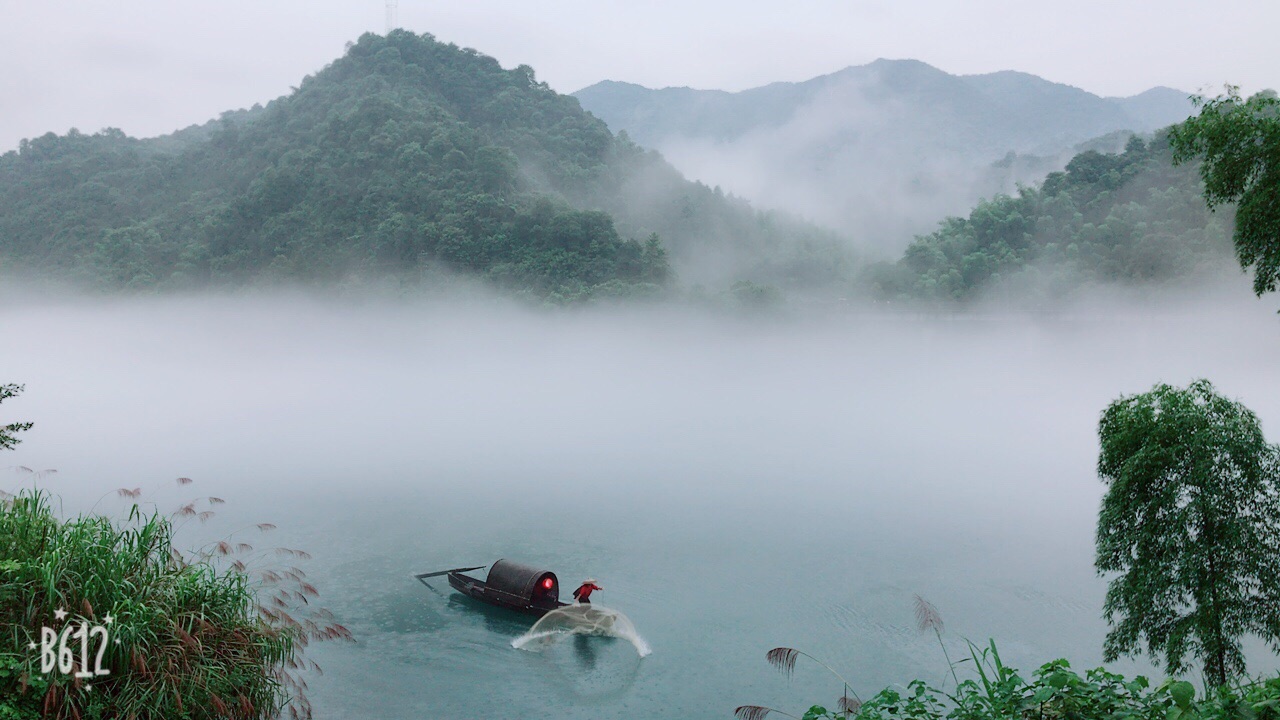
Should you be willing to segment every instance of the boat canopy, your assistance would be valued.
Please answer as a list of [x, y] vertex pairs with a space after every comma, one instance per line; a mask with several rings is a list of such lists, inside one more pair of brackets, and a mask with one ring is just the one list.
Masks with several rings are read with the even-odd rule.
[[516, 596], [538, 605], [553, 604], [558, 601], [558, 579], [554, 573], [537, 568], [504, 559], [500, 559], [491, 565], [486, 582], [491, 589]]

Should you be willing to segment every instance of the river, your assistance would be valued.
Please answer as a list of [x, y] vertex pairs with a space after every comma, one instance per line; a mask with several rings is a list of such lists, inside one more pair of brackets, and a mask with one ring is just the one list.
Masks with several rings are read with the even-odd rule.
[[[309, 551], [308, 576], [357, 642], [315, 644], [311, 654], [325, 672], [307, 677], [318, 717], [728, 718], [737, 704], [765, 704], [797, 714], [813, 702], [834, 706], [841, 685], [803, 657], [790, 683], [764, 662], [772, 646], [796, 646], [840, 670], [862, 696], [919, 677], [942, 683], [947, 667], [936, 638], [915, 629], [912, 599], [917, 593], [938, 606], [953, 659], [994, 637], [1006, 662], [1025, 669], [1062, 656], [1081, 669], [1101, 663], [1103, 581], [1092, 570], [1093, 529], [1103, 486], [1095, 474], [1097, 416], [1116, 396], [1204, 376], [1257, 411], [1273, 440], [1280, 432], [1280, 323], [1268, 304], [1251, 298], [1087, 309], [1056, 314], [935, 317], [865, 312], [750, 318], [664, 309], [533, 311], [498, 303], [329, 300], [266, 294], [246, 297], [21, 300], [0, 311], [0, 381], [26, 383], [24, 396], [4, 404], [3, 419], [37, 422], [6, 463], [60, 471], [40, 481], [73, 511], [121, 511], [113, 488], [143, 486], [163, 509], [189, 495], [217, 495], [228, 503], [200, 533], [226, 533], [259, 521], [280, 526], [270, 541]], [[630, 643], [609, 637], [572, 638], [537, 653], [511, 648], [533, 621], [462, 598], [441, 581], [424, 588], [411, 573], [489, 563], [505, 556], [557, 571], [566, 594], [586, 576], [599, 579], [596, 602], [626, 614], [653, 651], [641, 660]], [[1277, 666], [1273, 658], [1254, 647], [1252, 670]], [[1138, 661], [1114, 664], [1123, 672], [1152, 671]], [[172, 487], [178, 475], [196, 479], [192, 486]]]

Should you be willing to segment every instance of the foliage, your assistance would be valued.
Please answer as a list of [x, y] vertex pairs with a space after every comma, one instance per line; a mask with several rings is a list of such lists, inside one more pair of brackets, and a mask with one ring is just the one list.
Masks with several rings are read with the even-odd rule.
[[[1280, 678], [1265, 679], [1239, 685], [1218, 687], [1198, 698], [1192, 683], [1171, 678], [1154, 687], [1145, 676], [1129, 679], [1099, 667], [1080, 675], [1063, 658], [1049, 662], [1037, 669], [1028, 681], [1016, 669], [1003, 664], [994, 641], [981, 650], [970, 643], [970, 657], [961, 662], [971, 663], [976, 676], [962, 680], [954, 692], [945, 692], [917, 679], [904, 686], [888, 687], [855, 708], [830, 710], [820, 705], [811, 706], [800, 718], [806, 720], [952, 720], [1280, 720]], [[762, 720], [772, 713], [797, 718], [789, 713], [761, 706], [741, 706], [734, 714], [741, 720]]]
[[1237, 203], [1234, 242], [1237, 256], [1243, 269], [1254, 268], [1254, 290], [1258, 295], [1275, 290], [1280, 279], [1280, 100], [1273, 91], [1259, 93], [1243, 101], [1237, 88], [1229, 87], [1226, 94], [1212, 99], [1196, 98], [1200, 114], [1171, 129], [1170, 139], [1175, 163], [1201, 159], [1200, 175], [1204, 182], [1204, 197], [1210, 209], [1228, 203]]
[[[0, 491], [0, 720], [31, 720], [35, 718], [174, 720], [275, 718], [287, 706], [292, 718], [311, 717], [300, 670], [318, 668], [302, 656], [309, 641], [351, 637], [326, 611], [309, 605], [316, 592], [297, 567], [251, 574], [251, 545], [224, 540], [191, 555], [173, 548], [174, 520], [133, 506], [125, 522], [94, 514], [63, 521], [53, 513], [50, 496], [33, 488], [12, 496]], [[88, 662], [111, 673], [87, 678], [75, 677], [84, 668], [76, 659], [72, 674], [41, 672], [42, 627], [59, 630], [81, 621], [105, 626], [113, 642], [104, 643], [100, 662], [96, 644]], [[172, 517], [207, 520], [214, 511], [198, 509], [198, 503], [221, 504], [217, 497], [182, 505]], [[137, 498], [142, 490], [120, 489], [120, 497]], [[291, 558], [306, 555], [297, 550], [275, 549]], [[2, 396], [11, 397], [17, 386], [6, 385]]]
[[959, 300], [972, 298], [1003, 281], [1021, 277], [1056, 283], [1067, 288], [1094, 281], [1127, 283], [1158, 282], [1187, 276], [1219, 262], [1227, 254], [1230, 219], [1213, 215], [1199, 202], [1200, 182], [1190, 168], [1174, 168], [1167, 135], [1158, 133], [1150, 142], [1133, 136], [1121, 154], [1104, 154], [1092, 149], [1075, 156], [1061, 172], [1051, 173], [1039, 188], [1021, 188], [1017, 196], [1001, 196], [979, 203], [966, 218], [947, 218], [933, 234], [917, 237], [895, 264], [874, 266], [869, 278], [884, 297]]
[[1185, 389], [1161, 384], [1146, 393], [1118, 398], [1104, 411], [1098, 428], [1101, 447], [1097, 471], [1109, 486], [1098, 517], [1096, 562], [1099, 573], [1119, 573], [1110, 580], [1104, 608], [1107, 621], [1114, 623], [1104, 647], [1107, 660], [1139, 651], [1143, 639], [1152, 658], [1162, 658], [1169, 674], [1187, 671], [1190, 655], [1203, 661], [1208, 680], [1219, 687], [1246, 670], [1239, 639], [1246, 634], [1259, 635], [1280, 651], [1280, 448], [1265, 441], [1257, 416], [1243, 405], [1220, 395], [1207, 380], [1197, 380]]
[[[1193, 687], [1184, 681], [1167, 681], [1152, 691], [1146, 678], [1140, 676], [1132, 680], [1100, 668], [1088, 671], [1083, 677], [1072, 670], [1066, 660], [1056, 660], [1039, 667], [1030, 680], [1024, 680], [1017, 670], [1001, 663], [995, 643], [979, 652], [974, 648], [972, 658], [979, 677], [964, 680], [954, 693], [946, 694], [919, 680], [911, 682], [903, 693], [893, 688], [885, 689], [864, 704], [858, 716], [861, 720], [937, 719], [960, 720], [1015, 720], [1125, 718], [1136, 720], [1174, 720], [1192, 708]], [[818, 708], [805, 718], [837, 717]]]
[[664, 286], [671, 278], [669, 251], [686, 258], [717, 253], [768, 260], [778, 276], [799, 277], [811, 271], [806, 258], [831, 250], [821, 233], [762, 214], [705, 186], [687, 182], [660, 158], [612, 135], [603, 123], [537, 80], [528, 65], [505, 70], [492, 57], [398, 29], [385, 37], [366, 33], [339, 59], [266, 107], [224, 115], [219, 121], [154, 140], [133, 139], [116, 130], [35, 137], [0, 158], [0, 261], [117, 288], [170, 288], [196, 285], [261, 283], [278, 279], [325, 282], [348, 277], [390, 277], [424, 283], [440, 268], [480, 277], [510, 291], [542, 297], [591, 298], [599, 287], [609, 296], [627, 295], [618, 286]]
[[[126, 522], [118, 524], [100, 515], [61, 521], [52, 513], [49, 496], [37, 491], [23, 491], [0, 505], [0, 718], [273, 718], [287, 706], [292, 717], [311, 716], [298, 669], [316, 667], [302, 658], [307, 641], [350, 637], [322, 611], [290, 616], [296, 594], [314, 595], [314, 588], [299, 580], [296, 587], [262, 599], [263, 584], [252, 580], [242, 561], [219, 567], [217, 549], [186, 558], [171, 546], [174, 528], [169, 518], [144, 513], [135, 505]], [[106, 643], [101, 665], [111, 674], [86, 679], [40, 671], [40, 651], [29, 649], [41, 642], [41, 627], [59, 628], [74, 622], [105, 623], [115, 643]], [[63, 608], [71, 614], [63, 622], [54, 613]]]
[[[34, 425], [29, 422], [19, 422], [0, 426], [0, 450], [12, 449], [22, 441], [16, 434], [30, 429]], [[0, 384], [0, 404], [8, 399], [15, 397], [22, 392], [24, 386], [13, 384]]]

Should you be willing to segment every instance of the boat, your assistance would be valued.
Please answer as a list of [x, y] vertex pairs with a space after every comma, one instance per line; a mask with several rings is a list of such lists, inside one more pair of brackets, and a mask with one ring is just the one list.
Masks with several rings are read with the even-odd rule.
[[489, 604], [540, 617], [552, 610], [570, 605], [559, 600], [559, 583], [555, 573], [532, 566], [505, 559], [499, 559], [490, 566], [486, 579], [482, 580], [464, 573], [485, 568], [485, 566], [453, 569], [414, 575], [426, 585], [426, 579], [431, 577], [446, 576], [451, 587], [463, 594]]

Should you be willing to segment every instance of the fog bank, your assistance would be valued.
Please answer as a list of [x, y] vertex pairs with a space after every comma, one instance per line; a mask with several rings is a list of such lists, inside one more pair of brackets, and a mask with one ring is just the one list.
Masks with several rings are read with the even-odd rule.
[[[4, 406], [5, 415], [37, 422], [12, 462], [61, 469], [68, 483], [189, 474], [231, 484], [316, 487], [319, 478], [357, 474], [384, 487], [488, 475], [519, 485], [514, 469], [537, 467], [591, 476], [639, 464], [653, 474], [740, 473], [743, 480], [843, 485], [864, 470], [913, 474], [939, 492], [971, 493], [974, 482], [1026, 493], [1028, 485], [988, 472], [992, 453], [1033, 466], [1070, 462], [1072, 487], [1092, 500], [1098, 489], [1092, 473], [1095, 416], [1117, 394], [1143, 391], [1158, 381], [1180, 383], [1206, 376], [1280, 426], [1271, 359], [1280, 343], [1275, 317], [1265, 302], [1242, 298], [1161, 310], [1156, 304], [1033, 317], [994, 313], [940, 317], [852, 312], [812, 320], [701, 315], [671, 309], [541, 312], [498, 303], [448, 304], [374, 300], [364, 303], [279, 296], [76, 301], [11, 305], [0, 315], [0, 364], [5, 382], [26, 383], [26, 394]], [[972, 462], [972, 478], [943, 480], [959, 463]]]

